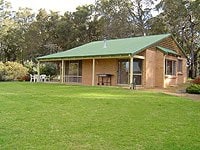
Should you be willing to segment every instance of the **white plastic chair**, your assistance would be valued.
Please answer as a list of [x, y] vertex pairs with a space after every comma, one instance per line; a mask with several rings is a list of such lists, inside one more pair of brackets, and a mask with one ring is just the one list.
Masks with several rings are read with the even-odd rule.
[[38, 80], [38, 75], [34, 75], [30, 74], [30, 82], [37, 82]]
[[30, 82], [34, 82], [34, 75], [30, 74]]
[[49, 75], [47, 76], [46, 77], [46, 81], [50, 81], [50, 75]]
[[47, 79], [45, 74], [41, 74], [43, 75], [40, 75], [40, 81], [42, 82], [46, 82], [46, 78]]

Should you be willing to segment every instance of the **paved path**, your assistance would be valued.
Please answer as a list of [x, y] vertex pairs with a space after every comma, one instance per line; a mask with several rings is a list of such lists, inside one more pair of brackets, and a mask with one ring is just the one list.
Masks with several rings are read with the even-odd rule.
[[181, 93], [177, 93], [164, 91], [161, 93], [169, 94], [167, 95], [172, 95], [181, 97], [185, 97], [189, 99], [196, 100], [194, 101], [199, 101], [200, 103], [200, 94], [195, 94]]
[[165, 94], [172, 95], [176, 96], [183, 97], [197, 101], [199, 101], [200, 103], [200, 94], [192, 94], [186, 93], [186, 92], [185, 90], [188, 85], [186, 84], [187, 85], [182, 85], [174, 87], [171, 87], [164, 89], [165, 88], [161, 89], [146, 89], [144, 90], [151, 91], [165, 93]]

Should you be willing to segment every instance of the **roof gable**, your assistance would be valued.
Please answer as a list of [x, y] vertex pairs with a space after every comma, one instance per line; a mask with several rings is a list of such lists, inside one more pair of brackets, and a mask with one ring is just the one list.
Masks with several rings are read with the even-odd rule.
[[106, 46], [105, 48], [104, 43], [105, 41], [96, 41], [77, 47], [73, 48], [69, 50], [53, 54], [40, 57], [36, 58], [39, 60], [46, 59], [54, 59], [69, 58], [86, 57], [105, 56], [121, 55], [125, 55], [134, 54], [145, 49], [158, 42], [172, 35], [169, 34], [163, 34], [159, 35], [145, 36], [140, 37], [126, 38], [122, 39], [106, 40]]

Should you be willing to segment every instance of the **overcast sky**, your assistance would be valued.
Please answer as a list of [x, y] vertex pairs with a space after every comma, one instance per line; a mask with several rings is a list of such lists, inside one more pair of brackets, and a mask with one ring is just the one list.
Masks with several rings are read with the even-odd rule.
[[7, 0], [10, 1], [12, 6], [14, 10], [16, 10], [20, 7], [26, 7], [31, 8], [35, 11], [39, 10], [41, 8], [45, 8], [46, 10], [50, 10], [62, 12], [71, 11], [69, 12], [75, 11], [76, 7], [81, 5], [88, 4], [94, 4], [95, 2], [95, 0]]

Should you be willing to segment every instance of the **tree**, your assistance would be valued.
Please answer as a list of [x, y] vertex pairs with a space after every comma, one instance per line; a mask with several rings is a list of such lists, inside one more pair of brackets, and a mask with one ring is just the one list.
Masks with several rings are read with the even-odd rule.
[[160, 9], [162, 12], [159, 16], [160, 19], [163, 19], [163, 22], [165, 22], [165, 27], [167, 27], [169, 32], [173, 34], [174, 34], [177, 39], [177, 40], [184, 49], [186, 53], [188, 56], [188, 60], [190, 67], [190, 77], [194, 78], [198, 74], [196, 71], [198, 67], [197, 63], [199, 54], [199, 50], [198, 45], [200, 37], [199, 30], [200, 27], [199, 23], [200, 19], [198, 14], [199, 10], [200, 1], [196, 0], [191, 1], [189, 0], [175, 0], [177, 1], [171, 0], [163, 0], [157, 5], [157, 9]]
[[32, 22], [34, 17], [30, 9], [26, 8], [20, 8], [17, 12], [13, 11], [11, 11], [11, 4], [4, 1], [1, 1], [1, 5], [0, 18], [1, 19], [0, 26], [1, 27], [0, 34], [1, 45], [0, 50], [1, 56], [1, 60], [4, 61], [10, 60], [15, 61], [19, 61], [23, 62], [23, 53], [24, 49], [26, 49], [25, 37], [24, 36], [28, 28], [29, 28], [30, 22]]
[[61, 16], [61, 19], [57, 22], [56, 27], [56, 32], [58, 37], [57, 40], [58, 41], [57, 44], [58, 45], [63, 49], [65, 50], [68, 49], [87, 43], [91, 41], [98, 40], [102, 35], [101, 25], [101, 21], [97, 19], [94, 15], [94, 6], [92, 5], [83, 5], [85, 6], [81, 6], [77, 7], [76, 11], [72, 13], [68, 12], [65, 13], [64, 16]]
[[35, 15], [30, 8], [18, 8], [20, 9], [16, 12], [15, 19], [14, 17], [15, 22], [17, 22], [19, 27], [18, 32], [18, 39], [19, 41], [18, 46], [20, 51], [21, 63], [23, 63], [25, 57], [26, 60], [26, 53], [28, 46], [25, 39], [25, 36], [29, 28], [30, 24], [34, 21]]
[[147, 35], [149, 31], [148, 19], [149, 21], [152, 17], [152, 5], [154, 4], [154, 0], [133, 0], [135, 1], [130, 1], [130, 3], [127, 7], [127, 8], [129, 12], [129, 20], [132, 24], [136, 26], [136, 29], [135, 34], [138, 35]]
[[97, 0], [96, 5], [96, 14], [99, 19], [102, 23], [103, 32], [103, 36], [109, 38], [121, 38], [126, 37], [131, 35], [132, 31], [132, 26], [128, 21], [128, 10], [126, 6], [129, 5], [126, 3], [130, 3], [126, 0]]
[[49, 24], [49, 15], [46, 11], [45, 9], [40, 9], [38, 13], [35, 18], [36, 20], [30, 24], [30, 25], [26, 33], [25, 34], [25, 42], [26, 42], [28, 47], [27, 48], [26, 55], [28, 60], [33, 60], [37, 57], [43, 55], [50, 54], [45, 46], [46, 45], [48, 44], [48, 41], [50, 37], [50, 33], [49, 28], [50, 28], [48, 22]]
[[105, 36], [107, 36], [111, 38], [122, 38], [127, 37], [144, 35], [148, 34], [148, 22], [147, 22], [151, 17], [152, 19], [151, 9], [153, 8], [151, 8], [155, 1], [151, 0], [98, 0], [96, 5], [98, 14], [104, 21], [104, 32]]
[[17, 49], [17, 42], [15, 42], [15, 36], [13, 36], [11, 35], [18, 32], [18, 26], [16, 22], [15, 22], [13, 18], [14, 18], [13, 14], [14, 14], [11, 10], [11, 4], [3, 0], [0, 3], [0, 8], [1, 6], [0, 13], [0, 21], [1, 19], [0, 26], [0, 47], [1, 61], [14, 60], [16, 60], [17, 54], [16, 47]]
[[73, 19], [74, 27], [73, 25], [74, 39], [75, 37], [74, 41], [76, 46], [84, 44], [92, 40], [93, 39], [90, 39], [91, 33], [90, 31], [93, 26], [91, 26], [91, 22], [92, 23], [94, 18], [92, 18], [93, 10], [93, 5], [83, 5], [85, 6], [80, 6], [76, 8], [76, 11], [71, 15], [73, 15]]

